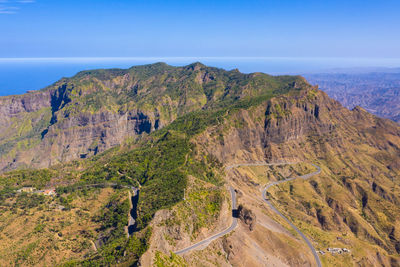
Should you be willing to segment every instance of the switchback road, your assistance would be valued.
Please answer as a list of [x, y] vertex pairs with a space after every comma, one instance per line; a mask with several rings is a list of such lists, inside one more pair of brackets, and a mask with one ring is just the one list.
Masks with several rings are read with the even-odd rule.
[[[318, 267], [322, 267], [322, 265], [318, 255], [315, 249], [307, 237], [277, 209], [267, 198], [266, 193], [267, 195], [267, 190], [273, 186], [286, 182], [291, 181], [297, 179], [302, 179], [306, 180], [320, 173], [321, 169], [318, 165], [312, 164], [313, 166], [317, 168], [317, 171], [301, 176], [289, 178], [287, 179], [274, 182], [271, 183], [266, 186], [262, 193], [263, 200], [268, 204], [270, 208], [284, 219], [302, 238], [306, 243], [312, 252]], [[288, 165], [295, 164], [299, 162], [292, 162], [270, 163], [257, 162], [255, 163], [248, 163], [231, 165], [226, 168], [227, 170], [230, 169], [242, 166], [269, 166]]]
[[306, 236], [287, 218], [269, 201], [266, 195], [267, 194], [267, 190], [273, 186], [286, 182], [291, 181], [297, 179], [303, 179], [305, 180], [310, 178], [320, 173], [322, 169], [318, 166], [313, 164], [312, 165], [317, 168], [317, 171], [301, 176], [290, 178], [287, 179], [274, 182], [271, 183], [266, 186], [262, 193], [263, 199], [269, 206], [275, 212], [285, 220], [302, 238], [306, 243], [312, 252], [318, 267], [322, 267], [322, 265], [318, 255], [315, 249], [312, 244]]
[[[297, 179], [302, 179], [306, 180], [320, 173], [321, 169], [318, 165], [312, 164], [313, 166], [317, 168], [317, 171], [302, 176], [294, 177], [283, 180], [273, 182], [267, 185], [264, 189], [262, 193], [262, 197], [264, 201], [268, 204], [270, 208], [284, 219], [302, 238], [306, 243], [312, 252], [318, 267], [322, 267], [321, 262], [315, 249], [312, 244], [307, 237], [276, 208], [267, 198], [267, 190], [273, 186], [286, 182], [291, 181]], [[237, 218], [233, 216], [233, 220], [231, 226], [223, 231], [199, 242], [184, 249], [174, 252], [176, 255], [181, 255], [194, 249], [199, 248], [206, 246], [210, 243], [216, 239], [225, 235], [235, 229], [237, 225]], [[227, 171], [228, 170], [242, 166], [270, 166], [285, 165], [296, 164], [296, 162], [269, 163], [268, 163], [256, 162], [257, 163], [252, 163], [236, 164], [225, 167]], [[232, 199], [232, 210], [236, 210], [236, 195], [234, 189], [230, 186], [230, 191]]]

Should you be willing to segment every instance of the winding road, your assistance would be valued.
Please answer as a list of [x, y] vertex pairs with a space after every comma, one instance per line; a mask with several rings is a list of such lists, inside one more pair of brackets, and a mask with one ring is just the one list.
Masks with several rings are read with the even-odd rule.
[[[206, 247], [210, 243], [216, 239], [225, 235], [229, 233], [235, 229], [237, 225], [237, 217], [233, 216], [232, 217], [232, 223], [230, 227], [221, 232], [203, 240], [199, 242], [181, 250], [174, 252], [175, 254], [180, 255], [195, 249], [198, 249]], [[241, 166], [267, 166], [265, 165], [271, 166], [287, 164], [295, 164], [293, 163], [270, 163], [268, 164], [264, 162], [253, 162], [255, 163], [241, 164], [236, 164], [230, 165], [225, 168], [227, 171]], [[231, 187], [230, 188], [231, 197], [232, 203], [232, 216], [234, 211], [236, 211], [237, 207], [236, 196], [235, 190]]]
[[267, 190], [273, 186], [286, 182], [291, 181], [297, 179], [303, 179], [305, 180], [310, 178], [320, 173], [322, 169], [318, 166], [313, 164], [312, 165], [317, 168], [317, 171], [301, 176], [290, 178], [287, 179], [274, 182], [271, 183], [266, 186], [262, 193], [263, 199], [269, 206], [272, 210], [273, 210], [285, 220], [302, 238], [306, 243], [312, 252], [318, 267], [322, 267], [322, 265], [318, 255], [315, 249], [312, 244], [306, 236], [287, 218], [268, 200], [266, 194], [267, 194]]
[[[267, 185], [262, 192], [262, 196], [263, 200], [267, 203], [269, 207], [286, 221], [302, 238], [306, 243], [312, 252], [317, 266], [322, 267], [322, 265], [318, 255], [315, 249], [309, 239], [287, 218], [267, 199], [267, 190], [272, 187], [279, 184], [286, 182], [292, 181], [296, 179], [301, 179], [306, 180], [320, 173], [321, 169], [318, 165], [312, 164], [313, 166], [317, 168], [317, 171], [301, 176], [293, 177], [283, 180], [273, 182]], [[204, 246], [205, 247], [214, 240], [219, 238], [234, 230], [237, 225], [237, 218], [233, 216], [233, 220], [231, 226], [223, 231], [188, 247], [173, 253], [180, 255], [195, 249], [198, 249]], [[226, 167], [226, 170], [228, 170], [242, 166], [268, 166], [289, 165], [299, 163], [297, 162], [268, 163], [258, 162], [254, 163], [235, 164]], [[236, 197], [235, 190], [230, 186], [230, 191], [232, 199], [232, 215], [234, 210], [236, 210]]]
[[[205, 239], [199, 242], [181, 250], [174, 252], [175, 254], [180, 255], [190, 251], [197, 248], [201, 248], [202, 246], [206, 246], [214, 240], [227, 234], [235, 229], [237, 225], [237, 219], [236, 217], [232, 217], [232, 223], [230, 227], [219, 233]], [[235, 190], [231, 187], [230, 186], [230, 191], [232, 202], [232, 211], [237, 209], [236, 208], [236, 195]]]
[[[297, 179], [301, 179], [306, 180], [318, 174], [321, 172], [321, 168], [314, 164], [310, 164], [317, 168], [317, 171], [301, 176], [294, 177], [270, 183], [264, 189], [262, 193], [263, 200], [267, 203], [269, 207], [286, 221], [302, 238], [306, 243], [312, 252], [316, 263], [318, 267], [322, 267], [322, 265], [318, 255], [315, 249], [312, 244], [306, 236], [288, 219], [268, 200], [266, 195], [268, 189], [274, 186], [282, 183], [291, 181]], [[238, 167], [243, 166], [269, 166], [288, 165], [295, 164], [299, 162], [292, 162], [270, 163], [257, 162], [255, 163], [239, 164], [231, 165], [226, 168], [227, 170]]]

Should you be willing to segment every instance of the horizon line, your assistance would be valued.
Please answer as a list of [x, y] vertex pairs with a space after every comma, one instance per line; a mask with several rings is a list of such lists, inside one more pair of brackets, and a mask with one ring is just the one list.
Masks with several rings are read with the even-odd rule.
[[49, 61], [64, 60], [70, 61], [75, 60], [194, 60], [198, 59], [211, 60], [217, 60], [221, 59], [228, 60], [266, 60], [270, 59], [297, 60], [319, 60], [323, 59], [328, 60], [386, 60], [393, 61], [400, 60], [400, 58], [376, 57], [286, 57], [278, 56], [274, 57], [270, 56], [255, 57], [249, 56], [238, 57], [234, 56], [173, 56], [162, 57], [164, 56], [157, 57], [153, 56], [145, 57], [113, 57], [108, 57], [0, 57], [0, 61], [38, 61], [51, 60]]

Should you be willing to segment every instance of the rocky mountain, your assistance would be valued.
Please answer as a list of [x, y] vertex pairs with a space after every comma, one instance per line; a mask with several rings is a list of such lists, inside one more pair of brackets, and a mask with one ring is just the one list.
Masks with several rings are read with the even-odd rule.
[[61, 80], [43, 90], [18, 96], [0, 97], [0, 126], [2, 130], [0, 134], [0, 169], [7, 170], [23, 167], [45, 167], [79, 158], [87, 158], [121, 143], [128, 138], [134, 139], [143, 134], [148, 134], [168, 124], [183, 114], [197, 110], [213, 108], [220, 105], [226, 105], [242, 98], [271, 93], [278, 90], [288, 90], [296, 80], [285, 77], [275, 78], [261, 73], [248, 75], [233, 71], [227, 72], [219, 69], [206, 67], [199, 62], [185, 67], [175, 68], [162, 63], [140, 66], [125, 70], [98, 70], [82, 72], [71, 78]]
[[[315, 172], [315, 164], [322, 172], [307, 179], [295, 179], [272, 187], [267, 193], [268, 200], [309, 239], [323, 266], [400, 266], [400, 126], [392, 121], [374, 116], [359, 106], [350, 110], [298, 76], [271, 76], [260, 73], [247, 74], [208, 67], [198, 63], [183, 67], [173, 67], [159, 63], [125, 70], [99, 70], [82, 72], [70, 79], [64, 79], [45, 89], [27, 95], [2, 98], [2, 170], [20, 168], [0, 175], [0, 256], [0, 265], [52, 265], [79, 266], [83, 265], [204, 266], [316, 266], [315, 256], [299, 234], [263, 200], [261, 192], [268, 183]], [[239, 224], [232, 231], [198, 248], [178, 255], [174, 253], [223, 231], [233, 223], [235, 212]], [[16, 193], [25, 186], [39, 189], [56, 188], [57, 195], [51, 198], [31, 193]], [[135, 218], [135, 226], [131, 236], [124, 231], [132, 211]], [[129, 193], [132, 186], [140, 189], [131, 212]], [[233, 212], [229, 187], [234, 188], [239, 209]], [[26, 231], [17, 231], [23, 224]]]
[[354, 73], [345, 74], [340, 73], [312, 74], [306, 75], [307, 79], [313, 84], [318, 84], [322, 90], [326, 91], [328, 95], [342, 103], [346, 107], [351, 109], [357, 106], [361, 106], [373, 114], [384, 118], [388, 118], [399, 123], [400, 123], [400, 74], [397, 68], [390, 72]]

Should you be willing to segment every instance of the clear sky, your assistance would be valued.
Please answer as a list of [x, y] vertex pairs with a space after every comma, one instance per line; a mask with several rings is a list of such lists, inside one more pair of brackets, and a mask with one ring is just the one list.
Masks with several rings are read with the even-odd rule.
[[400, 0], [394, 0], [337, 0], [333, 1], [315, 0], [259, 0], [205, 0], [199, 1], [183, 0], [9, 0], [0, 0], [0, 57], [167, 57], [176, 56], [261, 57], [359, 57], [400, 58]]

